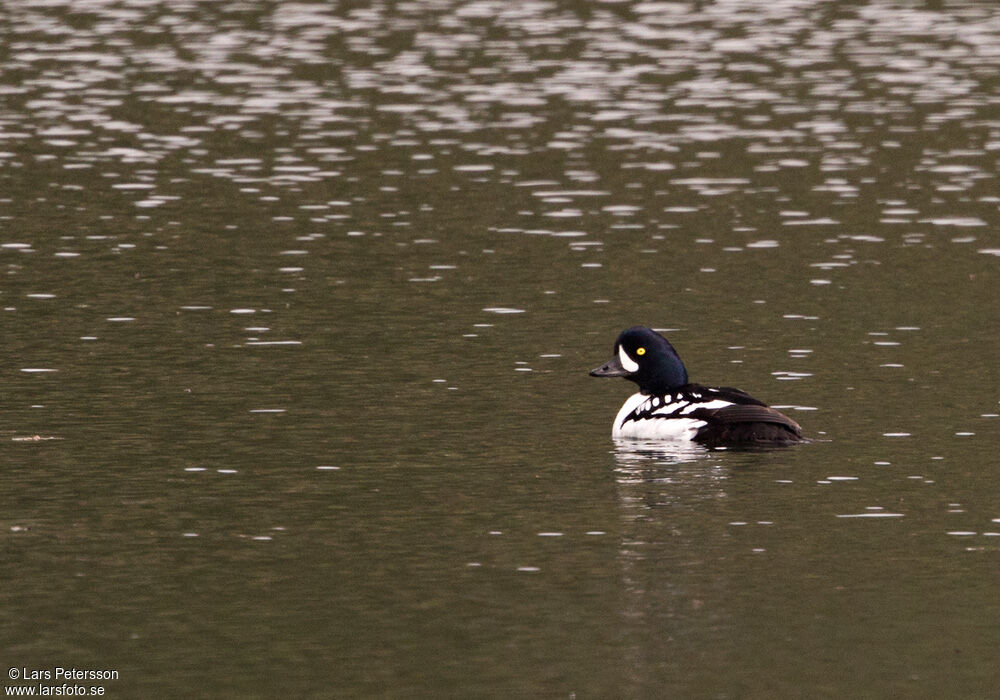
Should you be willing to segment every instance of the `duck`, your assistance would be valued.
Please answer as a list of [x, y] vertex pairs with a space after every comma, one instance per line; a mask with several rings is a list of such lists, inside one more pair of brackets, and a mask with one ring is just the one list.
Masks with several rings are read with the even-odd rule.
[[694, 442], [711, 449], [770, 447], [785, 446], [806, 441], [799, 423], [742, 390], [730, 387], [711, 387], [689, 382], [687, 371], [677, 352], [666, 337], [648, 327], [634, 326], [621, 332], [615, 341], [612, 359], [589, 372], [593, 377], [622, 377], [638, 385], [639, 391], [625, 401], [614, 420], [612, 434], [613, 439], [675, 440]]

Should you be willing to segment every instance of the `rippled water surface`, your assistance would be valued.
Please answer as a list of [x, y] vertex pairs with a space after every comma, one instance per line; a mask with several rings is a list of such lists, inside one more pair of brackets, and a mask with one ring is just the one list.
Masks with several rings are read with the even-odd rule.
[[[0, 613], [4, 660], [10, 669], [116, 669], [107, 697], [988, 697], [997, 693], [1000, 634], [1000, 437], [996, 306], [1000, 296], [1000, 10], [993, 3], [833, 2], [183, 2], [31, 0], [0, 9], [0, 379], [0, 521], [6, 533]], [[790, 413], [816, 442], [775, 453], [700, 452], [662, 444], [612, 443], [609, 424], [630, 387], [586, 375], [607, 358], [618, 331], [637, 322], [666, 330], [696, 382], [738, 386]]]

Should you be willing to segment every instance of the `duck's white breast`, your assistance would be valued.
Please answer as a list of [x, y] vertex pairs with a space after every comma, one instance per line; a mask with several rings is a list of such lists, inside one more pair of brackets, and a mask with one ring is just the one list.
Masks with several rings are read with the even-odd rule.
[[632, 438], [662, 440], [676, 440], [689, 441], [693, 439], [699, 428], [705, 425], [705, 421], [684, 416], [683, 408], [691, 405], [685, 401], [675, 404], [665, 403], [651, 413], [650, 417], [637, 420], [625, 420], [638, 408], [649, 401], [658, 401], [658, 398], [640, 393], [636, 393], [627, 399], [619, 411], [614, 421], [612, 434], [612, 438]]

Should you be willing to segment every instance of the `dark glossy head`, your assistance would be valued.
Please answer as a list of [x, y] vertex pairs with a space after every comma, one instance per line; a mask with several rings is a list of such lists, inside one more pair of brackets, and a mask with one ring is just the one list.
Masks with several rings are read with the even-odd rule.
[[590, 372], [590, 376], [603, 377], [623, 377], [638, 384], [643, 393], [658, 395], [665, 394], [688, 383], [687, 372], [677, 353], [667, 339], [651, 329], [639, 325], [621, 332], [615, 343], [613, 357], [606, 363]]

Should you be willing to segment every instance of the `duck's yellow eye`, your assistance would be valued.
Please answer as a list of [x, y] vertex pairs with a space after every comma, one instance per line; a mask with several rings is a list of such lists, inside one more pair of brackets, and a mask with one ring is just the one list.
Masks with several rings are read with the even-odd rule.
[[641, 347], [636, 350], [636, 354], [640, 356], [644, 355], [646, 353], [646, 349], [643, 347]]

